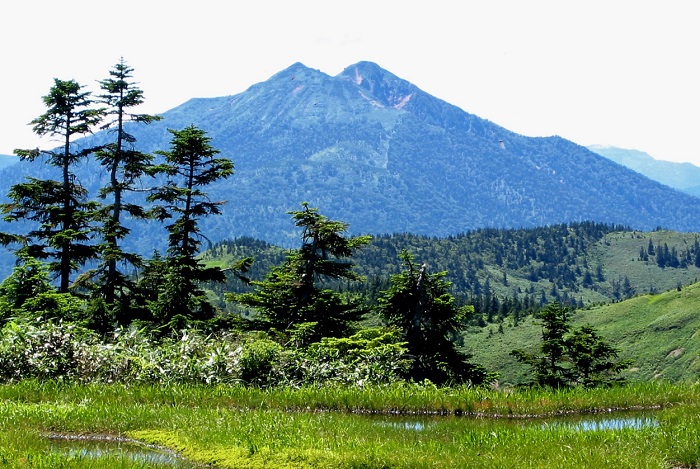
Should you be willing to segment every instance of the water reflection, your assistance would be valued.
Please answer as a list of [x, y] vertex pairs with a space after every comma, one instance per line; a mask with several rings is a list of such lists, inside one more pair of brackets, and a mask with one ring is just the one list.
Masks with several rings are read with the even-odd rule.
[[658, 420], [654, 418], [642, 416], [623, 417], [607, 416], [605, 417], [595, 417], [559, 420], [551, 422], [547, 422], [543, 425], [558, 428], [563, 427], [583, 431], [620, 430], [627, 429], [640, 430], [644, 428], [655, 427], [659, 425]]
[[426, 428], [426, 422], [410, 421], [390, 421], [388, 422], [383, 422], [383, 424], [392, 428], [409, 430], [420, 431]]
[[651, 412], [636, 412], [632, 413], [624, 412], [625, 413], [550, 417], [527, 419], [468, 417], [443, 416], [439, 417], [427, 417], [423, 418], [394, 416], [378, 418], [377, 424], [395, 429], [420, 432], [436, 426], [440, 426], [448, 423], [454, 426], [486, 429], [490, 430], [494, 427], [513, 426], [529, 426], [534, 425], [542, 428], [569, 429], [577, 431], [594, 431], [631, 429], [636, 430], [659, 426], [658, 419]]
[[52, 450], [66, 454], [71, 457], [93, 459], [100, 459], [115, 458], [122, 461], [132, 461], [147, 468], [154, 465], [183, 469], [198, 467], [174, 454], [174, 453], [134, 442], [111, 439], [65, 438], [52, 437]]

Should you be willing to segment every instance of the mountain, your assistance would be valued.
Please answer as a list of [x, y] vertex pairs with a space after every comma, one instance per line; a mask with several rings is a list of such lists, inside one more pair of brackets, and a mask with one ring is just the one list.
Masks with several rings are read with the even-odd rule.
[[19, 157], [12, 155], [0, 155], [0, 169], [14, 164], [18, 162], [19, 161]]
[[[287, 214], [305, 200], [331, 218], [348, 222], [352, 232], [374, 234], [404, 232], [433, 236], [447, 236], [482, 227], [531, 227], [585, 220], [624, 225], [647, 231], [660, 226], [679, 231], [700, 231], [700, 205], [695, 198], [662, 185], [570, 141], [557, 137], [525, 137], [471, 114], [429, 94], [371, 62], [359, 62], [334, 77], [297, 63], [239, 94], [225, 97], [192, 99], [163, 114], [164, 120], [132, 129], [142, 150], [169, 149], [170, 134], [166, 130], [194, 124], [207, 131], [215, 147], [235, 162], [236, 175], [209, 187], [212, 200], [228, 200], [223, 216], [211, 217], [201, 224], [210, 241], [247, 235], [282, 246], [297, 246], [300, 235]], [[143, 227], [135, 225], [131, 241], [147, 252], [164, 245], [165, 233], [158, 225]], [[0, 179], [9, 185], [29, 174], [40, 177], [50, 169], [40, 164], [22, 162], [0, 171]], [[107, 177], [94, 161], [87, 161], [79, 171], [79, 179], [94, 192]], [[109, 133], [101, 132], [80, 144], [87, 145], [109, 139]]]
[[638, 150], [620, 148], [602, 145], [590, 145], [588, 149], [654, 180], [700, 198], [700, 167], [689, 163], [680, 163], [658, 160], [646, 153]]

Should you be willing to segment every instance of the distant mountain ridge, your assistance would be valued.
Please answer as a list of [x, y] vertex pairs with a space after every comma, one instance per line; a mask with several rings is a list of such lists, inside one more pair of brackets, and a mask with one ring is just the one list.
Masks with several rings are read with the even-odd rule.
[[659, 160], [644, 152], [632, 149], [627, 149], [604, 145], [591, 145], [586, 148], [597, 153], [656, 181], [700, 198], [700, 167], [687, 162], [681, 163]]
[[18, 162], [19, 161], [19, 157], [12, 155], [0, 155], [0, 169], [14, 164]]
[[[586, 220], [624, 225], [647, 231], [660, 226], [679, 231], [700, 231], [700, 207], [696, 199], [644, 177], [570, 141], [557, 137], [536, 138], [519, 135], [437, 98], [370, 62], [359, 62], [333, 77], [298, 63], [234, 96], [192, 99], [163, 114], [163, 121], [131, 129], [141, 150], [169, 149], [169, 129], [195, 124], [209, 133], [213, 145], [235, 162], [235, 175], [208, 188], [213, 200], [228, 200], [223, 216], [211, 217], [202, 223], [203, 231], [212, 241], [246, 235], [283, 246], [295, 246], [300, 236], [286, 212], [297, 209], [304, 200], [327, 216], [348, 222], [352, 232], [376, 234], [404, 232], [443, 237], [482, 227], [531, 227]], [[49, 170], [40, 164], [23, 162], [1, 170], [0, 177], [8, 186], [29, 174], [39, 177]], [[106, 176], [94, 161], [86, 161], [79, 172], [79, 178], [94, 194]], [[134, 225], [133, 240], [143, 250], [160, 248], [157, 228]], [[80, 145], [109, 140], [108, 134], [102, 131]]]

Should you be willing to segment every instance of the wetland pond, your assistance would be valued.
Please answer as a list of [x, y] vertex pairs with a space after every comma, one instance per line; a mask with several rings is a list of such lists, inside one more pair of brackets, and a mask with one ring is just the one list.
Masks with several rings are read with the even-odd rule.
[[123, 463], [133, 463], [138, 466], [145, 467], [164, 467], [182, 469], [194, 468], [198, 466], [182, 458], [173, 452], [125, 438], [113, 437], [102, 435], [82, 435], [78, 436], [70, 435], [53, 434], [48, 436], [51, 443], [51, 451], [65, 454], [72, 458], [79, 459], [102, 460], [119, 461]]
[[511, 418], [501, 417], [446, 416], [409, 417], [405, 416], [381, 416], [373, 417], [378, 425], [398, 429], [417, 431], [429, 431], [433, 428], [449, 422], [465, 429], [479, 429], [505, 427], [509, 428], [538, 426], [543, 429], [567, 429], [577, 431], [594, 431], [631, 429], [636, 430], [658, 426], [658, 421], [656, 417], [656, 410], [648, 410], [644, 411], [622, 411], [605, 413], [585, 414], [539, 417], [515, 417]]
[[[498, 418], [459, 416], [436, 416], [336, 415], [331, 418], [334, 425], [353, 425], [370, 423], [376, 430], [378, 438], [400, 438], [408, 432], [413, 434], [417, 432], [429, 438], [433, 435], [469, 433], [487, 433], [506, 429], [512, 431], [525, 428], [546, 431], [579, 431], [583, 432], [640, 430], [659, 426], [656, 411], [634, 411], [571, 415], [551, 417], [515, 418]], [[52, 450], [77, 458], [130, 462], [147, 467], [194, 468], [199, 466], [182, 458], [178, 455], [165, 449], [146, 445], [130, 439], [96, 435], [81, 436], [63, 435], [49, 435]], [[319, 425], [323, 426], [324, 416], [320, 415]]]

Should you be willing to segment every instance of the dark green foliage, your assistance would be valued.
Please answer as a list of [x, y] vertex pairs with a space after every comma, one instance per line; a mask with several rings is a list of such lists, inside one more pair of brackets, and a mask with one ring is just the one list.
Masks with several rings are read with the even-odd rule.
[[567, 339], [567, 347], [575, 374], [574, 379], [574, 384], [590, 387], [607, 384], [619, 379], [618, 374], [630, 366], [631, 362], [617, 360], [620, 350], [603, 339], [591, 325], [584, 325], [574, 331]]
[[261, 338], [250, 339], [243, 343], [242, 346], [238, 364], [240, 369], [240, 379], [244, 384], [252, 386], [265, 387], [275, 383], [275, 376], [276, 368], [279, 368], [280, 356], [283, 350], [282, 346], [266, 337], [259, 337]]
[[401, 331], [402, 339], [406, 341], [409, 355], [413, 361], [409, 374], [410, 378], [419, 381], [426, 379], [439, 384], [450, 382], [470, 382], [474, 384], [482, 384], [489, 376], [484, 369], [468, 362], [468, 356], [458, 351], [452, 338], [462, 329], [465, 320], [470, 311], [467, 307], [458, 308], [455, 304], [455, 299], [449, 292], [450, 283], [443, 280], [447, 272], [427, 273], [428, 266], [424, 263], [419, 269], [413, 262], [413, 257], [404, 251], [400, 256], [404, 263], [405, 271], [391, 276], [391, 285], [379, 299], [379, 310], [382, 317], [392, 326]]
[[48, 267], [38, 260], [31, 258], [23, 258], [12, 274], [0, 284], [0, 325], [4, 325], [9, 320], [36, 320], [45, 321], [53, 319], [74, 323], [89, 327], [94, 327], [93, 319], [85, 307], [84, 302], [79, 298], [69, 293], [58, 293], [50, 281]]
[[152, 311], [156, 322], [160, 324], [179, 323], [182, 318], [189, 320], [207, 320], [213, 317], [214, 309], [199, 286], [204, 282], [222, 282], [226, 279], [220, 268], [208, 268], [196, 257], [199, 252], [203, 236], [199, 228], [199, 222], [203, 217], [220, 214], [220, 207], [224, 201], [211, 201], [204, 189], [215, 181], [227, 178], [233, 174], [233, 163], [228, 158], [215, 158], [219, 151], [210, 145], [211, 140], [204, 131], [194, 126], [190, 126], [182, 130], [170, 130], [172, 135], [171, 150], [157, 152], [165, 158], [164, 163], [150, 170], [153, 174], [162, 173], [168, 177], [167, 183], [153, 191], [148, 197], [149, 202], [162, 203], [153, 209], [154, 216], [161, 221], [173, 219], [172, 223], [166, 226], [169, 235], [166, 264], [167, 272], [158, 290], [158, 298], [152, 305]]
[[18, 312], [25, 304], [29, 300], [37, 297], [42, 294], [55, 291], [50, 282], [47, 266], [35, 259], [31, 258], [23, 258], [21, 264], [15, 267], [12, 274], [3, 281], [0, 285], [0, 323], [4, 324], [5, 321], [19, 314]]
[[371, 240], [369, 236], [346, 237], [347, 224], [329, 219], [303, 202], [302, 210], [289, 212], [298, 227], [302, 228], [302, 247], [289, 252], [284, 263], [271, 269], [263, 281], [252, 281], [256, 291], [230, 296], [231, 300], [253, 308], [260, 313], [264, 327], [285, 331], [305, 323], [315, 323], [314, 337], [340, 337], [348, 334], [352, 329], [353, 323], [359, 320], [364, 312], [359, 302], [350, 296], [328, 288], [323, 288], [318, 285], [327, 280], [359, 281], [361, 277], [352, 270], [354, 264], [346, 260]]
[[566, 361], [567, 343], [565, 336], [570, 330], [568, 319], [569, 310], [556, 303], [550, 303], [536, 317], [542, 321], [542, 341], [540, 345], [540, 354], [532, 355], [517, 350], [512, 353], [517, 359], [529, 365], [533, 369], [536, 383], [540, 385], [554, 387], [561, 387], [568, 383], [571, 377], [570, 370]]
[[47, 108], [46, 112], [32, 121], [34, 132], [40, 136], [55, 136], [62, 139], [63, 145], [54, 151], [26, 150], [16, 150], [16, 154], [23, 159], [32, 161], [43, 155], [47, 157], [48, 164], [61, 170], [61, 179], [57, 181], [28, 178], [28, 182], [17, 184], [11, 187], [8, 195], [12, 202], [1, 205], [6, 221], [28, 220], [40, 224], [37, 228], [31, 229], [25, 236], [24, 245], [18, 252], [19, 257], [26, 255], [40, 259], [56, 259], [49, 264], [51, 271], [56, 273], [60, 280], [59, 291], [66, 294], [70, 285], [70, 275], [96, 255], [96, 248], [89, 244], [90, 222], [94, 214], [95, 204], [87, 202], [87, 190], [77, 183], [73, 168], [76, 162], [89, 154], [93, 150], [84, 148], [75, 152], [72, 146], [74, 137], [87, 134], [102, 118], [103, 110], [94, 108], [90, 93], [82, 91], [82, 86], [73, 80], [67, 81], [55, 79], [49, 94], [42, 98]]
[[111, 142], [100, 147], [95, 153], [95, 158], [106, 171], [109, 176], [108, 182], [99, 192], [99, 197], [106, 201], [98, 209], [98, 217], [101, 242], [98, 246], [100, 257], [99, 266], [84, 277], [94, 279], [98, 294], [104, 301], [105, 306], [112, 314], [117, 324], [126, 324], [129, 318], [130, 299], [135, 289], [135, 285], [129, 277], [129, 272], [122, 272], [119, 268], [139, 267], [141, 263], [141, 256], [125, 251], [121, 245], [130, 230], [125, 224], [123, 219], [125, 215], [131, 218], [143, 218], [147, 215], [141, 203], [124, 199], [127, 194], [136, 190], [136, 185], [152, 164], [152, 156], [135, 149], [136, 137], [126, 130], [125, 123], [130, 122], [148, 123], [161, 119], [157, 116], [129, 113], [130, 109], [143, 103], [143, 92], [130, 81], [133, 69], [127, 66], [122, 58], [109, 73], [110, 77], [100, 82], [100, 88], [105, 93], [99, 96], [100, 101], [107, 106], [105, 113], [108, 121], [101, 126], [113, 137]]
[[318, 342], [313, 343], [296, 356], [295, 364], [301, 365], [292, 370], [300, 383], [316, 384], [335, 383], [360, 386], [380, 383], [384, 384], [399, 381], [406, 375], [410, 367], [410, 360], [407, 358], [405, 344], [401, 339], [401, 335], [396, 329], [369, 328], [361, 330], [347, 338], [335, 338], [325, 337]]
[[556, 302], [546, 306], [537, 316], [542, 322], [542, 338], [539, 348], [539, 353], [532, 354], [521, 350], [515, 350], [510, 353], [520, 361], [530, 366], [534, 376], [534, 382], [538, 385], [556, 388], [579, 385], [591, 387], [610, 383], [618, 379], [618, 373], [628, 367], [630, 362], [616, 360], [620, 351], [601, 338], [591, 326], [585, 325], [571, 332], [569, 310]]

